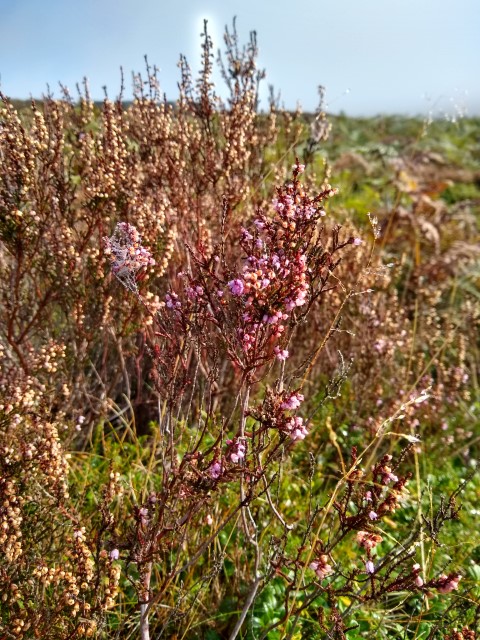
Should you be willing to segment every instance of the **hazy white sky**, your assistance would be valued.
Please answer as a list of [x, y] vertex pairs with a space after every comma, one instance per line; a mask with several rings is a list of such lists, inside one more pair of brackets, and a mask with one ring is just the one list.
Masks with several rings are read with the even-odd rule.
[[102, 86], [107, 85], [110, 96], [116, 96], [120, 82], [119, 66], [124, 67], [128, 84], [131, 70], [142, 70], [144, 53], [161, 69], [162, 87], [170, 100], [176, 97], [178, 76], [177, 61], [180, 53], [186, 54], [194, 68], [199, 62], [202, 19], [207, 17], [215, 45], [221, 46], [223, 28], [236, 15], [241, 40], [246, 41], [250, 30], [257, 30], [260, 52], [260, 64], [266, 68], [265, 97], [267, 83], [274, 84], [286, 106], [292, 109], [298, 102], [310, 111], [317, 105], [317, 84], [326, 85], [329, 110], [357, 115], [381, 113], [425, 113], [433, 109], [437, 115], [465, 109], [471, 114], [480, 114], [480, 0], [305, 0], [297, 3], [291, 0], [97, 0], [0, 0], [0, 90], [12, 97], [37, 97], [46, 91], [47, 82], [56, 93], [59, 81], [73, 89], [87, 75], [93, 97], [103, 98]]

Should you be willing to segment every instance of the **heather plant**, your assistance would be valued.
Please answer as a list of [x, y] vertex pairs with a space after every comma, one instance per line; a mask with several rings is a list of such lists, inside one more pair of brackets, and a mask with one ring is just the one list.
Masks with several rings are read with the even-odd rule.
[[[106, 98], [100, 108], [91, 99], [85, 82], [76, 102], [65, 88], [62, 101], [49, 97], [21, 115], [5, 96], [0, 117], [1, 400], [0, 405], [0, 631], [13, 638], [339, 638], [476, 638], [479, 616], [480, 542], [473, 524], [479, 483], [475, 476], [478, 433], [478, 202], [475, 198], [475, 156], [467, 151], [469, 169], [444, 167], [424, 150], [423, 125], [408, 149], [348, 141], [346, 152], [331, 144], [336, 135], [325, 112], [322, 87], [318, 112], [309, 118], [281, 110], [272, 95], [267, 115], [258, 111], [258, 87], [265, 73], [258, 69], [256, 34], [241, 48], [234, 24], [225, 34], [225, 52], [217, 59], [229, 96], [222, 102], [212, 80], [214, 52], [206, 27], [202, 37], [202, 68], [196, 81], [182, 56], [178, 99], [172, 104], [161, 94], [158, 70], [146, 63], [146, 76], [135, 75], [133, 104]], [[469, 198], [460, 200], [451, 179], [469, 183]]]
[[[240, 246], [244, 256], [241, 270], [229, 267], [224, 243], [214, 247], [209, 255], [200, 246], [200, 256], [190, 248], [190, 270], [177, 275], [183, 286], [166, 294], [164, 307], [153, 318], [153, 377], [164, 403], [163, 430], [168, 433], [168, 443], [161, 444], [164, 479], [169, 479], [168, 488], [154, 498], [172, 514], [179, 494], [183, 498], [176, 521], [186, 526], [201, 504], [202, 489], [210, 494], [222, 483], [238, 480], [239, 492], [234, 513], [238, 514], [244, 545], [252, 544], [257, 570], [231, 638], [237, 635], [259, 590], [279, 573], [287, 582], [283, 616], [262, 631], [267, 635], [280, 625], [294, 627], [305, 607], [289, 603], [290, 590], [296, 597], [301, 590], [309, 607], [325, 589], [320, 585], [310, 593], [303, 584], [307, 566], [321, 581], [334, 574], [332, 552], [353, 531], [359, 547], [365, 550], [363, 568], [343, 576], [336, 595], [355, 595], [365, 603], [383, 593], [436, 589], [442, 595], [457, 589], [461, 575], [450, 571], [427, 581], [420, 575], [421, 565], [413, 561], [423, 526], [414, 529], [400, 544], [399, 551], [391, 550], [377, 567], [372, 553], [383, 538], [373, 528], [386, 516], [395, 513], [404, 496], [409, 475], [399, 478], [394, 472], [420, 438], [409, 432], [399, 432], [392, 426], [398, 420], [414, 429], [419, 423], [414, 409], [430, 399], [426, 389], [400, 401], [393, 414], [371, 426], [375, 439], [362, 452], [371, 475], [370, 482], [359, 465], [355, 446], [350, 464], [340, 457], [342, 476], [325, 508], [314, 509], [295, 555], [289, 558], [289, 537], [299, 538], [281, 511], [279, 493], [273, 501], [270, 488], [278, 470], [271, 476], [267, 469], [276, 462], [279, 447], [290, 441], [289, 448], [309, 435], [308, 422], [296, 414], [305, 398], [301, 391], [331, 331], [289, 376], [285, 367], [297, 325], [306, 323], [308, 313], [331, 287], [331, 278], [340, 262], [334, 254], [348, 247], [362, 246], [360, 238], [351, 236], [341, 243], [338, 228], [333, 226], [328, 246], [323, 237], [325, 227], [318, 224], [325, 214], [322, 201], [335, 193], [329, 188], [312, 199], [305, 192], [298, 177], [305, 168], [296, 161], [291, 182], [279, 189], [272, 203], [275, 214], [270, 216], [260, 209], [253, 221], [253, 228], [240, 227]], [[215, 367], [230, 360], [239, 389], [229, 419], [218, 424], [211, 397], [218, 389]], [[257, 571], [266, 562], [256, 534], [262, 510], [254, 504], [263, 496], [272, 512], [272, 521], [284, 529], [271, 534], [278, 540], [263, 575]], [[147, 545], [150, 555], [144, 558], [142, 589], [151, 588], [151, 565], [157, 550], [153, 540], [164, 537], [160, 523], [155, 518]], [[410, 442], [395, 466], [390, 466], [391, 454], [378, 455], [384, 437], [395, 436]], [[457, 517], [458, 511], [453, 493], [447, 507], [443, 506], [429, 525], [433, 538], [444, 523]], [[187, 412], [196, 404], [206, 407], [194, 437], [182, 417], [185, 395]], [[258, 383], [264, 386], [276, 359], [282, 368], [272, 387], [267, 385], [264, 400], [250, 408]], [[329, 618], [336, 635], [345, 633], [347, 626], [333, 608]], [[371, 593], [359, 591], [359, 570], [371, 583]], [[330, 532], [338, 530], [329, 541], [321, 541], [321, 533], [328, 516]], [[345, 289], [340, 311], [350, 298], [366, 292]], [[112, 238], [105, 239], [106, 251], [115, 253], [117, 230]], [[184, 438], [192, 444], [179, 465], [177, 451], [185, 451]], [[229, 514], [216, 531], [217, 536], [230, 520]], [[193, 555], [197, 561], [204, 545], [200, 544]], [[331, 580], [329, 594], [333, 598], [335, 581]], [[195, 401], [195, 386], [200, 388], [200, 398]], [[223, 220], [228, 220], [228, 211], [224, 205]], [[173, 505], [169, 500], [169, 491], [174, 490]], [[323, 619], [318, 629], [328, 630]], [[193, 477], [186, 472], [190, 465], [194, 470]], [[137, 251], [142, 255], [147, 251], [139, 245]], [[310, 548], [306, 561], [301, 555]], [[338, 524], [331, 518], [336, 511]]]

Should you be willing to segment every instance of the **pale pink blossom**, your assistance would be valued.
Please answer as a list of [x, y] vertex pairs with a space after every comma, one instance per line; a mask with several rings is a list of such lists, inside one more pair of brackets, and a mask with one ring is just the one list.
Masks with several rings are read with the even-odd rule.
[[304, 399], [304, 395], [297, 392], [294, 392], [287, 398], [283, 401], [281, 405], [280, 404], [281, 409], [288, 410], [294, 410], [298, 408]]
[[227, 440], [227, 444], [230, 448], [229, 457], [232, 462], [236, 464], [245, 458], [246, 450], [246, 443], [242, 440], [236, 438], [232, 440]]
[[424, 585], [424, 581], [420, 575], [417, 575], [415, 578], [415, 585], [420, 588], [421, 587]]
[[447, 576], [443, 573], [439, 578], [437, 584], [437, 590], [442, 594], [447, 594], [452, 591], [457, 589], [461, 576], [457, 574], [451, 574]]
[[364, 531], [357, 531], [357, 543], [362, 547], [368, 551], [370, 551], [375, 548], [378, 544], [382, 542], [383, 538], [379, 535], [372, 533]]
[[321, 554], [318, 559], [310, 563], [309, 567], [315, 572], [318, 577], [322, 580], [327, 576], [333, 573], [333, 568], [329, 563], [329, 559], [327, 555]]
[[181, 303], [178, 299], [178, 295], [176, 293], [172, 292], [167, 294], [166, 293], [165, 300], [167, 308], [173, 309], [177, 309], [181, 308]]
[[372, 574], [376, 573], [375, 572], [375, 569], [374, 564], [371, 560], [367, 560], [365, 564], [367, 573]]
[[217, 479], [221, 476], [223, 469], [222, 470], [222, 466], [219, 461], [214, 461], [212, 465], [208, 468], [208, 473], [212, 479]]
[[238, 296], [242, 295], [245, 289], [245, 285], [243, 281], [243, 280], [237, 278], [228, 282], [228, 288], [229, 286], [231, 292], [233, 296]]
[[285, 361], [289, 356], [289, 351], [285, 349], [281, 349], [277, 344], [274, 348], [274, 352], [276, 356], [277, 359], [281, 361]]
[[303, 440], [308, 435], [308, 431], [301, 417], [296, 416], [289, 419], [286, 424], [286, 428], [289, 436], [294, 442], [298, 440]]

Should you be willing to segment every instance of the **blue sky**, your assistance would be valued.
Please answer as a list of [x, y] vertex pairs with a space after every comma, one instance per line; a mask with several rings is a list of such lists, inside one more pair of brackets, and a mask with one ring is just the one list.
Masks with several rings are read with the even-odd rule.
[[378, 113], [427, 113], [455, 115], [465, 110], [471, 115], [480, 113], [480, 0], [306, 0], [296, 3], [291, 0], [169, 0], [0, 0], [0, 89], [11, 97], [40, 97], [48, 85], [58, 95], [58, 80], [74, 90], [77, 83], [87, 76], [94, 98], [103, 98], [102, 86], [106, 85], [112, 98], [117, 94], [120, 82], [119, 66], [124, 68], [128, 87], [131, 70], [142, 71], [144, 54], [161, 69], [162, 88], [170, 100], [176, 97], [178, 76], [177, 61], [180, 53], [186, 54], [194, 68], [198, 63], [202, 20], [207, 17], [215, 45], [221, 46], [223, 28], [236, 15], [241, 41], [246, 41], [250, 30], [257, 30], [261, 65], [267, 69], [264, 98], [268, 82], [280, 91], [285, 106], [292, 109], [299, 101], [304, 109], [312, 110], [317, 102], [317, 84], [326, 85], [328, 107], [333, 112], [343, 111], [353, 115], [370, 115]]

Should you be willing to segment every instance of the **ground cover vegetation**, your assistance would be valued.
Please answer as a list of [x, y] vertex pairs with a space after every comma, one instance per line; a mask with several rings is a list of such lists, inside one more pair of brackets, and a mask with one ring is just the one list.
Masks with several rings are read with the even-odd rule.
[[265, 75], [257, 66], [256, 35], [241, 47], [234, 28], [226, 31], [220, 67], [229, 98], [219, 99], [212, 78], [214, 53], [207, 31], [202, 36], [202, 69], [195, 80], [184, 57], [180, 61], [179, 95], [170, 103], [161, 92], [155, 67], [134, 78], [134, 100], [125, 106], [123, 95], [95, 106], [84, 84], [78, 98], [46, 99], [24, 107], [2, 97], [0, 114], [0, 638], [64, 640], [82, 638], [273, 639], [477, 639], [480, 617], [480, 535], [478, 526], [479, 320], [480, 121], [472, 119], [425, 121], [393, 117], [358, 120], [324, 113], [322, 89], [316, 115], [281, 110], [273, 92], [267, 112], [258, 112], [258, 87]]

